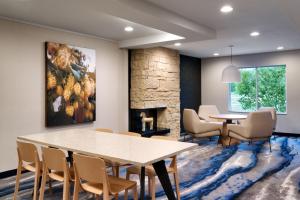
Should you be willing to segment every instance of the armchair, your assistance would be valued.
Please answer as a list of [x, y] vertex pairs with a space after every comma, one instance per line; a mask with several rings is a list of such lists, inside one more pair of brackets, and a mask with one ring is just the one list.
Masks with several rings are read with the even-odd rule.
[[261, 111], [267, 111], [271, 112], [273, 123], [273, 131], [275, 131], [277, 122], [277, 114], [275, 108], [271, 107], [262, 107], [258, 110]]
[[192, 136], [193, 140], [195, 138], [206, 137], [217, 136], [221, 134], [223, 125], [222, 122], [207, 122], [203, 120], [201, 120], [195, 111], [191, 109], [184, 109], [183, 116], [183, 122], [185, 130], [188, 134]]
[[230, 138], [229, 144], [230, 146], [231, 138], [235, 138], [240, 140], [252, 142], [252, 141], [261, 140], [268, 140], [269, 142], [270, 152], [272, 151], [271, 147], [271, 143], [270, 139], [272, 135], [273, 126], [273, 122], [271, 114], [269, 111], [258, 111], [254, 112], [250, 112], [247, 118], [241, 125], [231, 124], [227, 125], [228, 129], [228, 135]]
[[198, 115], [201, 120], [206, 120], [204, 121], [211, 122], [218, 121], [218, 120], [210, 118], [209, 116], [212, 115], [216, 115], [220, 114], [220, 113], [217, 107], [215, 106], [217, 105], [201, 105], [199, 106]]

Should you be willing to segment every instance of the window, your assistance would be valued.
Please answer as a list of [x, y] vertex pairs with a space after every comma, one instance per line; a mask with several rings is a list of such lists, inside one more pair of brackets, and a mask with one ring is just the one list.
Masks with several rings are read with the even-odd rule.
[[242, 68], [240, 69], [241, 75], [241, 83], [229, 83], [229, 110], [236, 112], [248, 112], [257, 110], [261, 107], [274, 107], [278, 113], [286, 113], [286, 65], [280, 65], [276, 66], [268, 66], [256, 67]]

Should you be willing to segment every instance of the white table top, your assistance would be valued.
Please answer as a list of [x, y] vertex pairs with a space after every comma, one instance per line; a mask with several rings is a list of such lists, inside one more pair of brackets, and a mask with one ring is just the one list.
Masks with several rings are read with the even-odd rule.
[[23, 141], [60, 148], [66, 150], [104, 158], [114, 161], [134, 164], [140, 166], [145, 166], [167, 158], [176, 155], [181, 152], [191, 149], [197, 146], [197, 144], [191, 143], [147, 138], [137, 137], [113, 133], [98, 132], [98, 131], [83, 129], [73, 129], [69, 130], [66, 130], [54, 132], [42, 133], [23, 136], [19, 136], [18, 139]]
[[209, 116], [210, 118], [217, 119], [233, 120], [246, 119], [247, 117], [247, 115], [237, 114], [216, 114], [218, 115], [213, 115]]

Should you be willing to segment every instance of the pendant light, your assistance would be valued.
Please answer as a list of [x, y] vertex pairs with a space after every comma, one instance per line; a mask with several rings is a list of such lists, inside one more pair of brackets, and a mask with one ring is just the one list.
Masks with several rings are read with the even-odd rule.
[[222, 75], [222, 82], [227, 83], [229, 83], [240, 82], [241, 78], [240, 72], [238, 67], [234, 66], [232, 63], [232, 48], [235, 46], [231, 45], [229, 46], [231, 49], [231, 64], [229, 65], [223, 70]]

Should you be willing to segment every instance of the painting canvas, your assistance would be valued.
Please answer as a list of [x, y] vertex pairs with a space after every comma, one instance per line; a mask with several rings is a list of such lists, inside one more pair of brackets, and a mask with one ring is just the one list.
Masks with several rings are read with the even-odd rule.
[[51, 42], [46, 42], [46, 126], [53, 126], [75, 124], [95, 121], [96, 117], [96, 73], [95, 69], [96, 61], [96, 52], [92, 49], [85, 48]]

